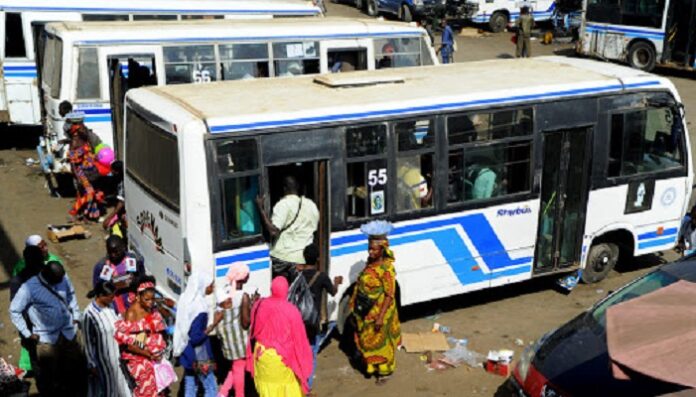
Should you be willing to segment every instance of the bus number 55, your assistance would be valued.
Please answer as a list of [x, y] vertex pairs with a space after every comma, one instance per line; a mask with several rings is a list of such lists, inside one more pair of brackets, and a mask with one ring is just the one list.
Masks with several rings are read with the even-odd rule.
[[377, 185], [385, 185], [387, 182], [387, 171], [384, 167], [378, 170], [376, 169], [369, 170], [368, 175], [368, 182], [369, 186], [373, 187]]
[[209, 70], [194, 70], [192, 74], [193, 82], [197, 84], [204, 83], [208, 83], [212, 81]]

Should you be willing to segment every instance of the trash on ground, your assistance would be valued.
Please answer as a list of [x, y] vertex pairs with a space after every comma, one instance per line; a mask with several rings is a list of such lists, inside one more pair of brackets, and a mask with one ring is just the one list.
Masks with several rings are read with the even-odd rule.
[[91, 233], [82, 226], [80, 225], [75, 225], [68, 224], [64, 225], [48, 225], [48, 229], [47, 234], [48, 239], [54, 243], [58, 243], [63, 242], [70, 239], [77, 238], [86, 239], [91, 237]]
[[445, 351], [450, 348], [444, 334], [440, 333], [420, 332], [422, 333], [402, 333], [402, 348], [409, 353], [424, 353], [428, 351]]
[[439, 332], [444, 334], [448, 334], [451, 332], [451, 328], [443, 325], [436, 322], [436, 323], [433, 324], [432, 332], [435, 333]]
[[563, 277], [558, 280], [557, 283], [558, 285], [569, 292], [573, 290], [577, 285], [580, 279], [582, 272], [581, 270], [577, 270], [577, 271]]
[[29, 383], [22, 380], [26, 373], [25, 371], [12, 365], [7, 363], [4, 358], [0, 358], [0, 395], [6, 396], [13, 395], [29, 395], [20, 393], [27, 393], [29, 389]]
[[597, 294], [601, 294], [605, 292], [604, 291], [603, 289], [597, 289], [596, 292]]
[[39, 161], [32, 158], [27, 158], [25, 161], [25, 165], [30, 167], [35, 165], [39, 163]]
[[425, 319], [430, 321], [434, 321], [438, 319], [441, 315], [442, 311], [438, 309], [436, 312], [429, 316], [426, 316]]
[[518, 338], [514, 340], [514, 342], [516, 346], [524, 346], [524, 341], [522, 339]]
[[466, 346], [468, 343], [468, 339], [464, 338], [457, 338], [450, 336], [446, 338], [448, 342], [453, 345], [459, 345]]
[[510, 367], [512, 359], [514, 352], [511, 350], [499, 350], [497, 351], [493, 350], [488, 353], [486, 364], [485, 368], [487, 372], [506, 377], [510, 375]]
[[457, 344], [456, 346], [443, 353], [443, 357], [438, 360], [453, 367], [457, 367], [464, 363], [473, 368], [481, 367], [482, 363], [486, 360], [484, 356], [472, 350], [469, 350], [466, 345]]

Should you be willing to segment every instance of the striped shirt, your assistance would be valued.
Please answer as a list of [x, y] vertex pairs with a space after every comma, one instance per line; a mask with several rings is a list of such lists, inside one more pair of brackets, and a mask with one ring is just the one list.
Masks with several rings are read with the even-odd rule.
[[245, 358], [246, 352], [246, 346], [248, 339], [248, 331], [243, 329], [241, 325], [241, 308], [244, 292], [240, 290], [233, 292], [232, 303], [231, 309], [222, 309], [223, 318], [217, 326], [217, 333], [221, 340], [223, 353], [224, 357], [228, 360], [236, 360]]
[[91, 390], [90, 395], [105, 397], [127, 397], [131, 395], [127, 382], [120, 368], [119, 361], [119, 347], [114, 337], [115, 328], [114, 324], [120, 318], [111, 307], [100, 307], [93, 301], [86, 309], [83, 316], [83, 333], [86, 356], [89, 368], [96, 368], [99, 375], [98, 380], [97, 390]]
[[[61, 334], [68, 340], [73, 340], [76, 335], [76, 329], [72, 321], [80, 321], [80, 313], [72, 283], [67, 275], [57, 285], [49, 285], [39, 274], [26, 281], [18, 290], [10, 305], [10, 314], [12, 322], [23, 337], [28, 338], [33, 334], [38, 335], [41, 343], [55, 344]], [[26, 311], [32, 326], [31, 330], [22, 314]], [[51, 289], [55, 294], [46, 289]]]

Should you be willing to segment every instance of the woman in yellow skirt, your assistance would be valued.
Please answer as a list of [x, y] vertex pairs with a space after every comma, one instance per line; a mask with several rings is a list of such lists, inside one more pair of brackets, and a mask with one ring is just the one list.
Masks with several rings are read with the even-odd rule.
[[368, 375], [376, 375], [376, 384], [383, 384], [388, 380], [395, 368], [395, 354], [397, 347], [401, 342], [400, 324], [396, 304], [396, 274], [394, 266], [394, 256], [389, 247], [389, 243], [386, 236], [392, 229], [391, 223], [383, 221], [373, 221], [360, 228], [368, 237], [368, 257], [367, 264], [358, 277], [355, 289], [350, 303], [350, 307], [356, 322], [355, 341], [358, 349], [362, 355]]
[[249, 334], [249, 342], [247, 346], [247, 370], [251, 371], [259, 397], [302, 397], [309, 391], [308, 380], [312, 371], [313, 357], [300, 312], [293, 304], [287, 301], [287, 297], [289, 288], [287, 280], [283, 277], [276, 277], [271, 283], [271, 296], [255, 303], [251, 312], [251, 322]]

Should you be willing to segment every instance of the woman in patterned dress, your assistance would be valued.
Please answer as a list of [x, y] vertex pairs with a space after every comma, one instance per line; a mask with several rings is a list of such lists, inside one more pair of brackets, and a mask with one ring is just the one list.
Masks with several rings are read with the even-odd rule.
[[350, 307], [356, 322], [355, 341], [358, 349], [362, 356], [368, 374], [375, 375], [377, 384], [383, 384], [388, 380], [395, 368], [395, 352], [401, 341], [400, 324], [396, 304], [396, 275], [394, 267], [394, 256], [391, 250], [386, 236], [391, 230], [391, 224], [384, 222], [373, 227], [364, 227], [360, 229], [368, 236], [368, 257], [367, 264], [358, 277], [353, 295], [350, 302]]
[[121, 349], [121, 359], [125, 361], [127, 369], [135, 385], [133, 392], [133, 397], [155, 397], [159, 396], [155, 375], [154, 364], [160, 361], [166, 346], [166, 342], [162, 334], [166, 327], [164, 319], [154, 306], [155, 300], [155, 283], [153, 277], [144, 277], [138, 282], [137, 293], [135, 301], [124, 314], [124, 319], [116, 322], [115, 338]]
[[78, 183], [77, 197], [72, 209], [70, 211], [70, 215], [79, 219], [98, 220], [100, 216], [99, 204], [103, 199], [103, 193], [95, 190], [92, 183], [99, 175], [96, 165], [96, 159], [89, 141], [88, 131], [83, 125], [82, 128], [76, 128], [75, 131], [71, 130], [72, 138], [70, 149], [68, 153], [68, 157], [71, 164], [74, 176]]

